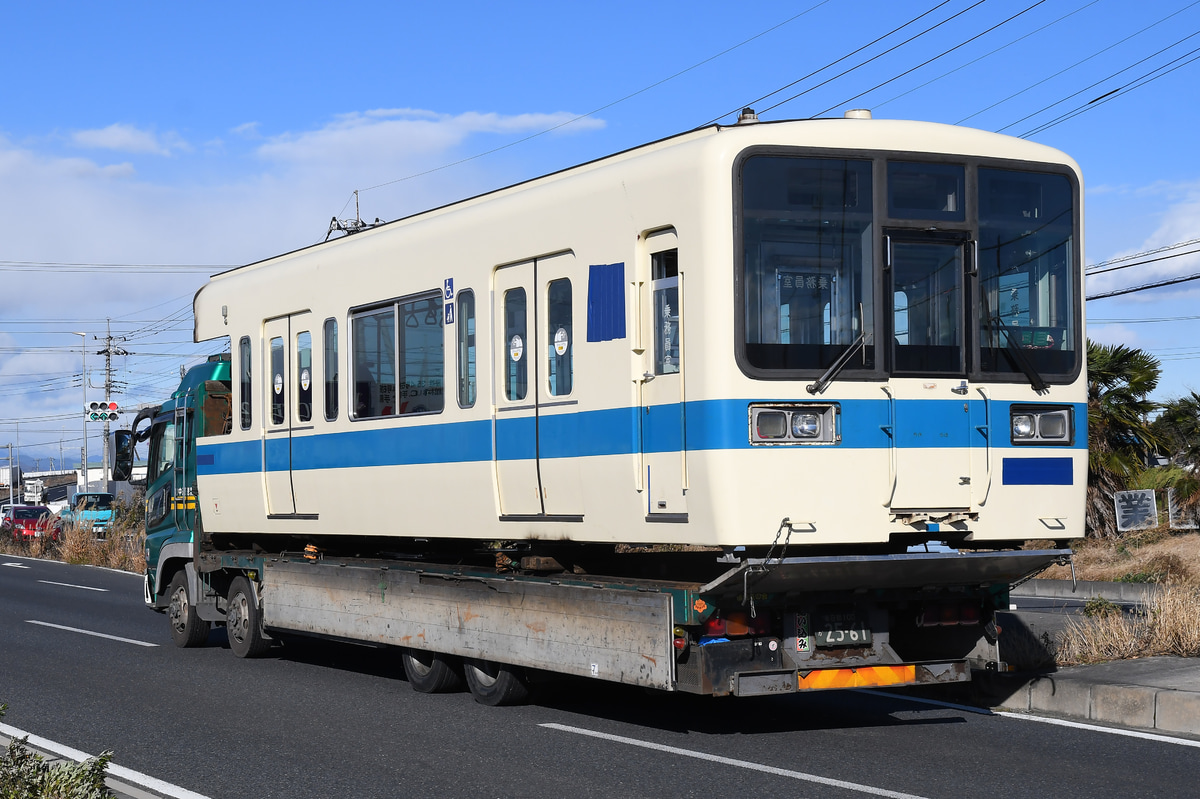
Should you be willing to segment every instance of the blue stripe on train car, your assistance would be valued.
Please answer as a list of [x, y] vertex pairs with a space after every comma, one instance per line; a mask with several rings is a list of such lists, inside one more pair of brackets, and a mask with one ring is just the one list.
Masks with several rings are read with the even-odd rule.
[[[543, 459], [624, 455], [639, 452], [674, 452], [685, 446], [690, 451], [750, 449], [748, 399], [693, 401], [640, 408], [630, 407], [585, 411], [545, 409], [539, 417], [500, 415], [494, 426], [496, 460]], [[897, 402], [894, 421], [888, 400], [839, 400], [840, 448], [853, 449], [993, 447], [1011, 449], [1008, 402], [992, 402], [990, 429], [981, 400], [909, 400]], [[493, 459], [493, 423], [489, 419], [467, 422], [382, 425], [335, 433], [302, 433], [290, 438], [291, 464], [299, 470], [485, 461]], [[196, 461], [202, 475], [262, 472], [264, 447], [260, 440], [201, 445]], [[1010, 479], [1036, 482], [1008, 484], [1067, 484], [1046, 481], [1064, 479], [1061, 464], [1038, 467], [1017, 463]], [[289, 468], [289, 439], [281, 435], [266, 440], [265, 452], [268, 471]], [[1086, 405], [1074, 404], [1077, 429], [1074, 445], [1064, 451], [1086, 449]], [[1070, 462], [1070, 458], [1039, 459]]]
[[1004, 485], [1073, 485], [1073, 460], [1068, 457], [1004, 457], [1002, 465], [1002, 481]]

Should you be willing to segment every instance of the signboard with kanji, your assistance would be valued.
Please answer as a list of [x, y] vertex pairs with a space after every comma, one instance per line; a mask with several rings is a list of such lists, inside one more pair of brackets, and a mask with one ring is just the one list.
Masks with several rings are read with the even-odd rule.
[[1158, 525], [1158, 519], [1155, 501], [1155, 492], [1152, 490], [1114, 491], [1114, 498], [1117, 517], [1117, 528], [1119, 532], [1123, 532], [1153, 528]]

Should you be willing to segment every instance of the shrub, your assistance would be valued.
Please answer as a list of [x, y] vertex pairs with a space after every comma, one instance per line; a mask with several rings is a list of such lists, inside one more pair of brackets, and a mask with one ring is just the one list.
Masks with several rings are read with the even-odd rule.
[[[106, 771], [113, 754], [110, 750], [80, 763], [69, 762], [47, 763], [43, 757], [29, 750], [26, 738], [12, 739], [0, 759], [0, 799], [108, 799], [115, 796], [105, 785]], [[0, 718], [4, 715], [5, 706], [0, 705]]]

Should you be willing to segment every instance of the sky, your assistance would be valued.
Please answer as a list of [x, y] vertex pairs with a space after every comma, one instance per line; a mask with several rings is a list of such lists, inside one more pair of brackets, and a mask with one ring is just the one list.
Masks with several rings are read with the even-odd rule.
[[[181, 367], [197, 362], [215, 345], [191, 343], [191, 297], [211, 274], [322, 241], [333, 218], [361, 218], [391, 220], [717, 121], [731, 123], [744, 105], [768, 120], [838, 117], [849, 108], [869, 108], [875, 117], [945, 122], [1020, 136], [1067, 151], [1084, 172], [1087, 296], [1200, 274], [1200, 162], [1195, 145], [1200, 122], [1200, 3], [1193, 0], [979, 0], [750, 2], [458, 3], [163, 2], [2, 2], [0, 118], [0, 467], [12, 442], [26, 470], [77, 462], [85, 429], [82, 404], [104, 397], [104, 350], [111, 349], [115, 399], [124, 409], [165, 399], [177, 383]], [[1087, 302], [1089, 338], [1143, 348], [1161, 360], [1160, 402], [1200, 390], [1200, 279]], [[102, 427], [88, 424], [89, 456], [98, 459]], [[86, 346], [87, 388], [80, 384]]]

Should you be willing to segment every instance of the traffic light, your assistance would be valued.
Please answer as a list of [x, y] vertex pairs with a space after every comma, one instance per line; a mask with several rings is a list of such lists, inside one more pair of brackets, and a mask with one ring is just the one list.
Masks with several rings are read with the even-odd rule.
[[85, 420], [92, 421], [110, 422], [117, 421], [120, 412], [117, 403], [113, 402], [97, 401], [92, 401], [85, 406]]

